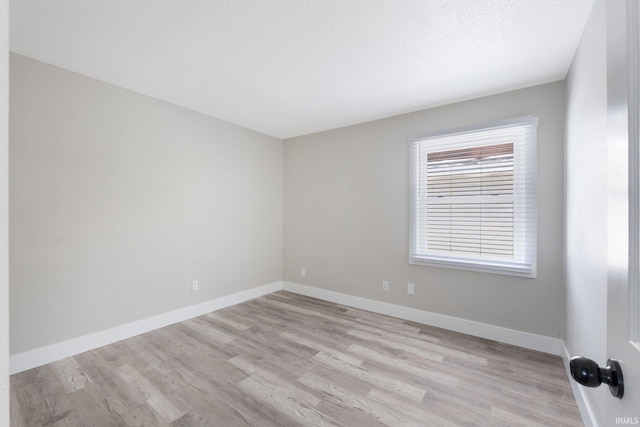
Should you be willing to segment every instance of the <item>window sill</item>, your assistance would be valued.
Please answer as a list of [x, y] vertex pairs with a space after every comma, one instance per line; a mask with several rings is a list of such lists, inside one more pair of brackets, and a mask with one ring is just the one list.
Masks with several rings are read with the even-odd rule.
[[433, 256], [410, 256], [409, 264], [416, 265], [445, 268], [470, 271], [530, 278], [536, 278], [536, 267], [529, 265], [525, 265], [506, 262], [480, 260], [460, 258], [449, 258]]

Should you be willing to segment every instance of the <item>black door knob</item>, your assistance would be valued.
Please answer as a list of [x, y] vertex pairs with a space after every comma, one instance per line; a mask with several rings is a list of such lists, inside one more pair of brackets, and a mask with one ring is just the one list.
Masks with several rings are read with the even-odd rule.
[[612, 359], [607, 360], [607, 368], [600, 368], [597, 363], [592, 360], [579, 356], [575, 356], [570, 361], [570, 369], [572, 377], [579, 383], [588, 387], [597, 387], [602, 383], [608, 384], [611, 394], [615, 397], [622, 398], [624, 394], [624, 385], [621, 367], [617, 361]]

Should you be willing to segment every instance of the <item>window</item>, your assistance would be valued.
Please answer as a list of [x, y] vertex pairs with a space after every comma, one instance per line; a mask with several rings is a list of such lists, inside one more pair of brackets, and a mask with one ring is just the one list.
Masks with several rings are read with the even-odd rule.
[[410, 143], [411, 167], [411, 201], [410, 216], [411, 232], [410, 263], [532, 277], [536, 274], [536, 117], [524, 117], [496, 123], [482, 127], [438, 134], [416, 139]]

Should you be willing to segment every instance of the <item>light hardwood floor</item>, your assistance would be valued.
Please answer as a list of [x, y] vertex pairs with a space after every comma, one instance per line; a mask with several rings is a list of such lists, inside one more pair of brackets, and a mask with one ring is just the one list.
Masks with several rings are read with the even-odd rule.
[[291, 426], [459, 426], [463, 425], [514, 426], [518, 425], [573, 426], [582, 425], [570, 385], [559, 357], [409, 322], [281, 291], [238, 305], [11, 376], [11, 426]]

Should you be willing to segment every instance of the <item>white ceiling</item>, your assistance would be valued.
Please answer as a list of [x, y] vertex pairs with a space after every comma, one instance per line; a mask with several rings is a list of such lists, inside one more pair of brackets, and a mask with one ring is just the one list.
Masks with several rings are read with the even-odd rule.
[[10, 18], [11, 50], [30, 57], [258, 131], [282, 139], [387, 117], [438, 105], [563, 79], [566, 75], [594, 0], [12, 0]]

